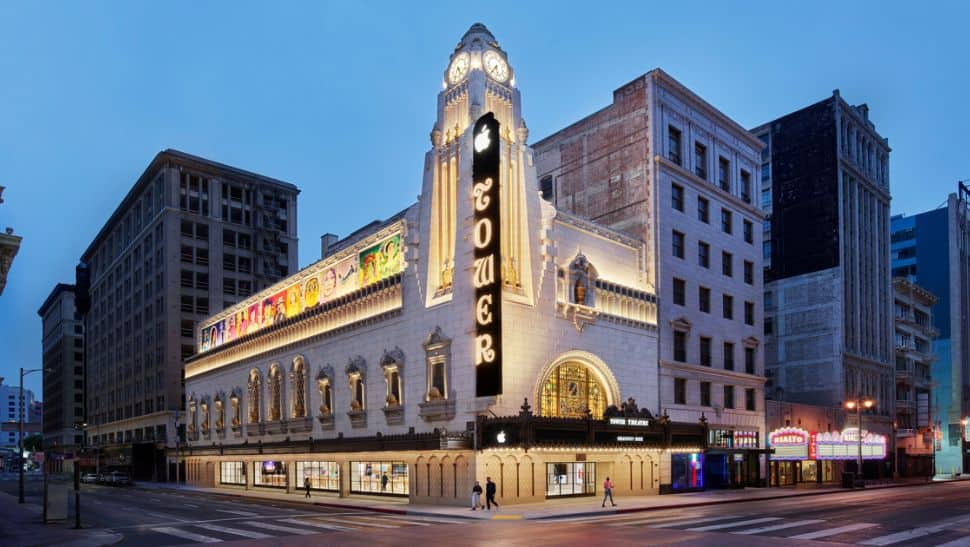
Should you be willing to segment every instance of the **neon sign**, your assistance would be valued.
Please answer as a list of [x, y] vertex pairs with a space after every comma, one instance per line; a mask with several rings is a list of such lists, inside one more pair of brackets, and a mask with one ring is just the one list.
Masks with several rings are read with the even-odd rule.
[[476, 373], [476, 396], [491, 396], [501, 394], [502, 367], [501, 274], [496, 268], [500, 261], [501, 223], [499, 197], [499, 174], [500, 154], [498, 139], [490, 137], [499, 135], [499, 122], [489, 113], [478, 119], [474, 126], [474, 151], [472, 169], [474, 224], [472, 236], [474, 251], [473, 283], [475, 288], [475, 299], [474, 312], [476, 328], [474, 346]]

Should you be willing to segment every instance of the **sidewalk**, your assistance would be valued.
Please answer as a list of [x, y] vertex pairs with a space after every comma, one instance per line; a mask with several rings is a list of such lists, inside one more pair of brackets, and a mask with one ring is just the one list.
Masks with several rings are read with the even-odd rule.
[[99, 530], [73, 529], [73, 520], [52, 523], [45, 525], [42, 522], [43, 509], [41, 500], [30, 497], [24, 499], [29, 503], [19, 504], [16, 496], [0, 491], [0, 537], [4, 546], [19, 547], [47, 546], [94, 547], [114, 544], [122, 539], [122, 535]]
[[[622, 497], [616, 508], [610, 507], [604, 509], [594, 506], [602, 500], [592, 497], [572, 498], [509, 506], [496, 511], [471, 511], [468, 506], [455, 506], [411, 504], [404, 499], [371, 496], [352, 496], [341, 498], [333, 494], [313, 492], [311, 500], [304, 500], [302, 491], [289, 494], [256, 490], [232, 490], [182, 485], [177, 490], [229, 496], [283, 501], [311, 505], [405, 515], [473, 519], [538, 520], [608, 514], [618, 514], [701, 506], [843, 493], [854, 491], [830, 486], [813, 486], [777, 488], [752, 488], [741, 490], [719, 490], [658, 496]], [[969, 479], [955, 479], [927, 481], [923, 478], [867, 485], [866, 490], [932, 485]], [[150, 489], [176, 489], [175, 485], [168, 483], [139, 483], [135, 486]]]

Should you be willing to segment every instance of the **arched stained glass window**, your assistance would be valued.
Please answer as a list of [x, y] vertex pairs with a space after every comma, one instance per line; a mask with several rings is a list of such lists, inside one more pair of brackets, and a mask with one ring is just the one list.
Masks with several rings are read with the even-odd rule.
[[594, 419], [602, 419], [604, 411], [607, 405], [605, 390], [599, 381], [589, 368], [581, 363], [567, 362], [556, 367], [549, 375], [543, 384], [541, 402], [541, 415], [548, 417], [585, 418], [586, 409], [589, 409]]

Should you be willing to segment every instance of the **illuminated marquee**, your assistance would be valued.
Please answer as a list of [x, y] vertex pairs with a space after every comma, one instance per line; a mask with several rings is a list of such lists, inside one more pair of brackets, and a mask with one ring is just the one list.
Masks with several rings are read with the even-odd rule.
[[[857, 428], [848, 428], [842, 431], [811, 433], [799, 428], [788, 427], [775, 430], [769, 433], [769, 446], [774, 449], [771, 460], [852, 460], [857, 458], [859, 449]], [[862, 440], [862, 459], [878, 460], [887, 457], [887, 437], [865, 431]]]
[[493, 396], [501, 393], [502, 367], [501, 298], [500, 248], [499, 165], [499, 122], [489, 113], [481, 117], [475, 124], [473, 132], [473, 160], [472, 167], [474, 224], [472, 236], [474, 247], [473, 283], [475, 288], [475, 300], [474, 311], [476, 328], [474, 346], [474, 361], [476, 368], [476, 396]]
[[808, 459], [809, 447], [809, 433], [805, 430], [793, 427], [784, 427], [771, 432], [768, 437], [769, 446], [774, 449], [771, 460], [803, 460]]

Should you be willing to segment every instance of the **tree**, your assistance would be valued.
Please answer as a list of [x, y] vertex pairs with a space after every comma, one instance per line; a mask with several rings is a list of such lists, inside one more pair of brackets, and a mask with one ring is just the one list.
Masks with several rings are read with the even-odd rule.
[[23, 443], [23, 447], [25, 451], [34, 452], [38, 452], [43, 450], [43, 436], [40, 434], [33, 434], [25, 437]]

